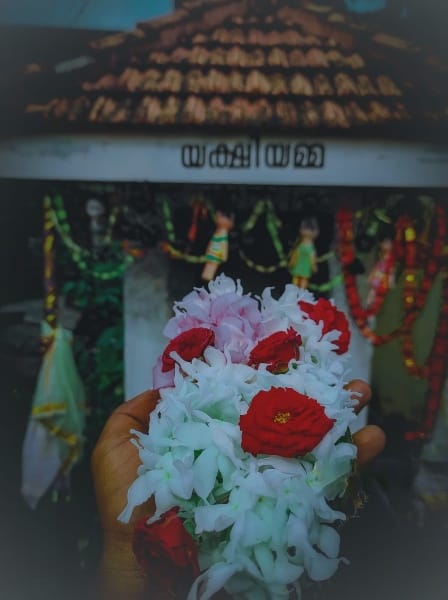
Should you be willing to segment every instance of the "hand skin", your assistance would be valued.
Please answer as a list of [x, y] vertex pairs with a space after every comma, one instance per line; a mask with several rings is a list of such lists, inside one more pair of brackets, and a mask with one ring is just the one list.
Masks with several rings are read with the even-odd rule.
[[[126, 505], [128, 488], [134, 480], [140, 462], [137, 448], [129, 442], [132, 438], [130, 429], [147, 432], [149, 414], [155, 407], [159, 397], [156, 391], [148, 391], [123, 404], [115, 410], [108, 420], [96, 445], [92, 455], [92, 470], [99, 515], [104, 537], [103, 552], [91, 600], [138, 600], [152, 597], [145, 575], [136, 562], [132, 551], [131, 540], [134, 527], [140, 517], [151, 514], [154, 510], [153, 502], [149, 501], [135, 509], [130, 522], [126, 524], [117, 521], [117, 517]], [[358, 449], [358, 465], [362, 467], [372, 460], [383, 450], [385, 443], [385, 433], [375, 425], [368, 425], [354, 435], [354, 442]], [[357, 413], [369, 402], [371, 395], [370, 387], [362, 380], [354, 380], [346, 387], [357, 393], [352, 397], [359, 400]]]

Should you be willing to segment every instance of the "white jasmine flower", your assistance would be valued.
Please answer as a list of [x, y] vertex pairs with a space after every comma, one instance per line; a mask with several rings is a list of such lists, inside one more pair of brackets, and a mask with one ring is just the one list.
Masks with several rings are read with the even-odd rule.
[[[170, 353], [175, 365], [167, 377], [158, 362], [159, 381], [168, 386], [160, 390], [160, 401], [149, 416], [149, 433], [134, 432], [141, 463], [135, 480], [128, 491], [128, 504], [119, 518], [128, 522], [134, 508], [153, 496], [157, 507], [152, 522], [172, 507], [179, 507], [179, 516], [188, 521], [199, 547], [199, 561], [202, 571], [190, 590], [188, 600], [206, 600], [222, 588], [243, 600], [288, 600], [291, 586], [300, 591], [300, 578], [304, 572], [313, 580], [326, 579], [334, 573], [339, 563], [339, 533], [330, 525], [347, 517], [328, 503], [345, 493], [356, 455], [355, 445], [341, 441], [354, 420], [354, 407], [358, 403], [345, 388], [347, 356], [336, 353], [340, 331], [330, 330], [323, 335], [325, 322], [315, 323], [299, 306], [300, 301], [316, 304], [313, 296], [307, 291], [288, 284], [278, 300], [273, 298], [271, 289], [264, 290], [258, 303], [253, 297], [243, 294], [242, 284], [222, 275], [205, 288], [197, 288], [175, 305], [174, 315], [164, 330], [170, 339], [194, 327], [205, 327], [214, 331], [213, 342], [196, 358], [185, 360], [176, 352]], [[326, 427], [305, 456], [292, 457], [264, 454], [254, 455], [244, 449], [240, 418], [251, 419], [252, 400], [260, 392], [278, 388], [291, 389], [310, 398], [319, 405], [317, 414], [331, 420], [331, 428]], [[293, 328], [301, 341], [297, 354], [282, 366], [286, 372], [272, 373], [267, 364], [248, 366], [250, 351], [262, 340], [274, 333], [284, 332]], [[290, 414], [281, 410], [256, 427], [287, 424]]]

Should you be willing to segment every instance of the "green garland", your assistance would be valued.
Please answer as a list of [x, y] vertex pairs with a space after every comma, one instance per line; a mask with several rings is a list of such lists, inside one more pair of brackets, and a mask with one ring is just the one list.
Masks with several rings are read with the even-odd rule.
[[[67, 219], [67, 215], [62, 196], [56, 195], [50, 203], [50, 212], [53, 224], [59, 235], [62, 242], [69, 252], [72, 260], [76, 264], [80, 271], [85, 273], [96, 279], [107, 281], [119, 278], [123, 275], [128, 266], [133, 263], [135, 259], [130, 255], [126, 254], [120, 257], [121, 261], [116, 267], [110, 267], [108, 263], [94, 262], [90, 267], [88, 262], [92, 262], [93, 254], [88, 250], [83, 248], [75, 242], [72, 238], [70, 225]], [[113, 229], [117, 219], [119, 209], [115, 208], [110, 214], [107, 232], [104, 238], [104, 244], [109, 247], [113, 247], [112, 237]]]
[[[282, 226], [282, 222], [276, 213], [272, 200], [268, 199], [258, 200], [248, 219], [241, 227], [241, 232], [246, 233], [252, 230], [258, 222], [259, 218], [265, 215], [266, 228], [279, 260], [275, 265], [261, 265], [249, 258], [240, 247], [238, 251], [241, 260], [250, 268], [262, 274], [271, 274], [283, 268], [287, 268], [287, 257], [279, 235], [279, 230]], [[193, 255], [180, 251], [173, 246], [177, 240], [170, 207], [167, 197], [163, 196], [161, 204], [164, 218], [167, 241], [162, 242], [162, 250], [173, 259], [182, 260], [191, 264], [201, 264], [206, 262], [206, 255]], [[320, 292], [327, 292], [342, 284], [342, 276], [338, 275], [327, 282], [322, 284], [310, 284], [309, 289]], [[326, 262], [334, 256], [334, 252], [329, 252], [317, 258], [318, 263]], [[213, 208], [207, 204], [209, 210], [213, 215]]]
[[177, 259], [182, 260], [191, 264], [202, 264], [207, 262], [206, 255], [193, 255], [186, 253], [180, 251], [173, 247], [170, 243], [166, 242], [162, 242], [162, 250], [167, 254], [173, 259]]
[[243, 250], [239, 249], [239, 255], [246, 265], [260, 273], [267, 274], [273, 273], [281, 268], [286, 267], [287, 263], [285, 253], [279, 235], [279, 230], [283, 224], [275, 212], [274, 206], [271, 200], [260, 200], [256, 204], [252, 213], [246, 222], [242, 227], [242, 231], [245, 233], [253, 229], [261, 216], [265, 213], [266, 228], [269, 234], [272, 243], [279, 259], [278, 263], [269, 266], [259, 265], [246, 256]]
[[162, 204], [162, 210], [165, 221], [165, 228], [168, 240], [172, 243], [176, 243], [176, 238], [174, 226], [172, 219], [170, 206], [166, 196], [163, 196], [161, 204]]
[[[182, 260], [191, 264], [202, 264], [207, 262], [206, 255], [193, 255], [176, 249], [173, 245], [177, 240], [171, 214], [171, 209], [166, 196], [163, 196], [161, 204], [162, 204], [162, 211], [165, 221], [165, 228], [168, 241], [162, 242], [162, 250], [173, 259]], [[214, 215], [214, 210], [207, 201], [207, 208], [211, 215]]]
[[309, 283], [307, 287], [311, 290], [323, 293], [328, 292], [337, 287], [343, 284], [343, 278], [342, 273], [334, 277], [330, 280], [322, 284], [315, 284]]

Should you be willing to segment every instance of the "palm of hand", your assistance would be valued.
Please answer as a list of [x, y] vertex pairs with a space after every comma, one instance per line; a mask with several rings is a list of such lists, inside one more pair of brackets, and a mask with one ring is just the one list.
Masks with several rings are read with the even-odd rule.
[[[95, 488], [102, 528], [105, 533], [128, 535], [132, 534], [136, 521], [143, 516], [154, 513], [154, 504], [151, 500], [136, 508], [129, 523], [123, 524], [116, 519], [126, 505], [128, 488], [135, 479], [140, 462], [137, 449], [130, 441], [133, 437], [129, 430], [133, 429], [144, 432], [148, 431], [149, 414], [156, 406], [159, 396], [156, 391], [148, 391], [121, 405], [110, 417], [95, 448], [92, 458], [92, 465]], [[381, 429], [373, 425], [368, 425], [353, 436], [358, 449], [358, 464], [362, 466], [370, 461], [383, 450], [385, 437]], [[348, 385], [359, 400], [358, 412], [370, 401], [370, 388], [365, 382], [355, 380]]]
[[140, 461], [136, 447], [130, 442], [132, 438], [131, 428], [143, 432], [148, 430], [149, 414], [157, 404], [158, 396], [157, 392], [145, 392], [132, 400], [121, 405], [111, 416], [105, 426], [92, 455], [92, 467], [95, 489], [102, 528], [105, 533], [131, 535], [136, 522], [140, 517], [151, 513], [154, 509], [153, 501], [149, 501], [136, 509], [133, 514], [130, 522], [126, 524], [117, 521], [118, 516], [126, 505], [128, 489], [135, 479]]

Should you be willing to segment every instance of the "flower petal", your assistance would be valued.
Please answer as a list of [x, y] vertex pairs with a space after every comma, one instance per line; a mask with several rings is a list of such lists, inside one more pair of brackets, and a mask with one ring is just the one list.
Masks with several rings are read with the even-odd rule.
[[197, 493], [203, 500], [207, 499], [214, 487], [218, 470], [218, 464], [217, 460], [218, 456], [218, 451], [213, 445], [203, 451], [196, 460], [193, 466], [194, 488]]

